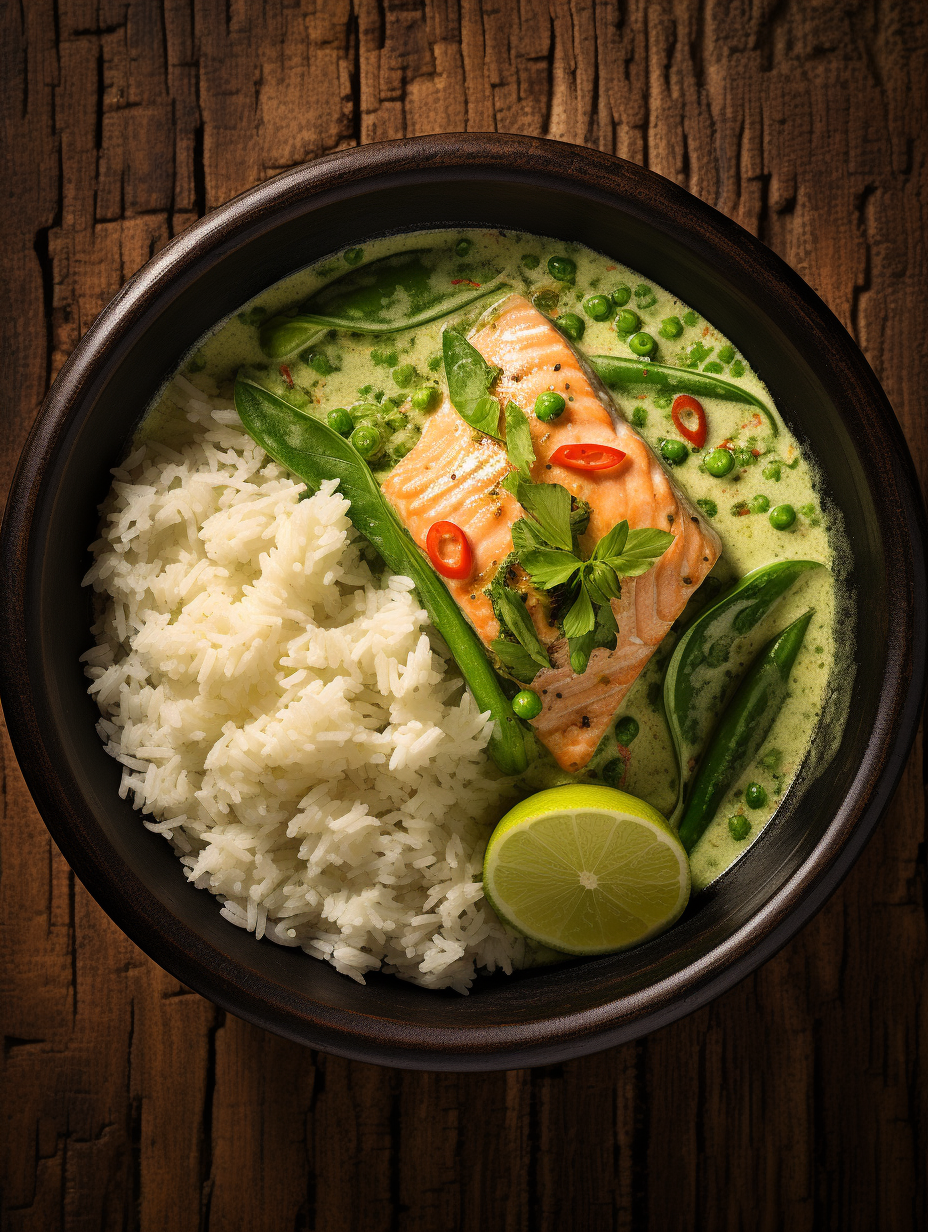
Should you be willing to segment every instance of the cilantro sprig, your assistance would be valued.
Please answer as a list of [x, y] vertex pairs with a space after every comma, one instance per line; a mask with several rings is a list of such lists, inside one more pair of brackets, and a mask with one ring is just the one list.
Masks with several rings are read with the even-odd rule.
[[[559, 484], [530, 484], [517, 471], [509, 475], [510, 487], [529, 516], [515, 522], [512, 533], [514, 548], [519, 561], [536, 587], [544, 591], [566, 586], [570, 603], [560, 622], [569, 647], [571, 667], [582, 675], [597, 639], [608, 641], [617, 631], [610, 601], [621, 596], [621, 579], [639, 576], [648, 571], [674, 540], [671, 533], [651, 528], [632, 530], [624, 519], [599, 540], [588, 560], [581, 557], [572, 520], [570, 493]], [[505, 621], [524, 650], [529, 649], [519, 630]], [[515, 601], [524, 613], [522, 603]]]

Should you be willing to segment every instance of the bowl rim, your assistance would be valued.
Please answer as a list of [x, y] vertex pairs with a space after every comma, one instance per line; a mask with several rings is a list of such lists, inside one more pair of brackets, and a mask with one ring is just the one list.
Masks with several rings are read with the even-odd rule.
[[[854, 864], [893, 795], [916, 734], [926, 680], [926, 519], [914, 465], [890, 404], [861, 352], [833, 313], [788, 265], [737, 224], [657, 173], [600, 151], [540, 138], [493, 134], [443, 134], [354, 147], [293, 168], [232, 199], [179, 234], [134, 275], [99, 314], [59, 373], [30, 432], [12, 482], [0, 539], [0, 574], [7, 599], [0, 616], [8, 653], [0, 659], [0, 687], [14, 751], [40, 814], [64, 856], [93, 897], [136, 944], [180, 981], [240, 1017], [292, 1039], [349, 1058], [415, 1069], [506, 1069], [572, 1058], [622, 1043], [690, 1013], [742, 980], [790, 940], [826, 902]], [[319, 193], [347, 193], [378, 183], [395, 184], [431, 174], [472, 175], [478, 168], [497, 181], [552, 180], [587, 197], [610, 201], [650, 219], [656, 208], [684, 234], [684, 242], [711, 243], [785, 300], [826, 351], [830, 374], [860, 391], [891, 456], [896, 535], [907, 543], [894, 554], [902, 572], [893, 581], [901, 604], [889, 632], [898, 652], [888, 663], [868, 755], [819, 843], [776, 893], [740, 928], [698, 960], [640, 991], [576, 1013], [524, 1022], [441, 1028], [347, 1011], [304, 998], [299, 1003], [288, 990], [220, 952], [171, 914], [111, 849], [103, 834], [85, 831], [56, 777], [46, 718], [30, 687], [26, 590], [30, 534], [43, 498], [43, 481], [49, 462], [101, 376], [117, 358], [120, 344], [183, 270], [191, 270], [265, 220], [282, 221]]]

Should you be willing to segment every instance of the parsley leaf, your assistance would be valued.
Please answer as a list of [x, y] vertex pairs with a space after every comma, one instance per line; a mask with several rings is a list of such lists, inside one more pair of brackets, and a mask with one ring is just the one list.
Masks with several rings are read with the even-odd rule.
[[520, 518], [513, 525], [511, 534], [515, 551], [520, 554], [538, 548], [547, 549], [548, 545], [537, 523], [527, 518]]
[[535, 456], [528, 419], [522, 410], [516, 403], [509, 401], [505, 409], [506, 448], [509, 461], [527, 482], [531, 477], [531, 467], [535, 460]]
[[537, 634], [525, 605], [519, 597], [503, 586], [497, 597], [498, 608], [506, 625], [533, 661], [541, 667], [550, 667], [550, 661], [546, 651]]
[[581, 585], [574, 603], [565, 614], [562, 621], [563, 634], [569, 639], [582, 637], [586, 634], [591, 633], [595, 627], [595, 615], [592, 603], [585, 587]]
[[525, 482], [516, 472], [509, 472], [502, 484], [516, 496], [522, 506], [537, 522], [544, 537], [550, 546], [568, 551], [572, 550], [573, 545], [571, 525], [571, 497], [566, 488], [557, 484]]
[[553, 549], [541, 548], [521, 552], [520, 563], [530, 575], [534, 583], [541, 588], [547, 590], [567, 582], [582, 566], [581, 560], [571, 553]]
[[623, 558], [650, 559], [652, 563], [666, 551], [673, 541], [673, 536], [671, 532], [650, 528], [645, 528], [630, 532], [621, 553]]
[[523, 683], [530, 683], [537, 674], [540, 668], [531, 655], [521, 644], [509, 641], [503, 638], [497, 638], [491, 643], [490, 647], [502, 664], [509, 670], [510, 674]]
[[621, 594], [621, 588], [616, 571], [608, 562], [591, 560], [583, 566], [582, 575], [582, 581], [592, 601], [600, 605], [608, 605], [612, 598], [619, 598]]
[[572, 670], [578, 675], [582, 675], [585, 671], [594, 645], [595, 632], [591, 631], [581, 637], [568, 639], [569, 658]]
[[499, 368], [489, 365], [464, 336], [451, 329], [444, 329], [442, 336], [443, 358], [450, 399], [454, 407], [470, 426], [499, 440], [503, 440], [499, 430], [499, 402], [489, 395], [489, 390], [499, 373]]
[[627, 520], [623, 520], [615, 526], [596, 543], [590, 559], [597, 560], [603, 560], [607, 558], [621, 555], [629, 536], [629, 526]]

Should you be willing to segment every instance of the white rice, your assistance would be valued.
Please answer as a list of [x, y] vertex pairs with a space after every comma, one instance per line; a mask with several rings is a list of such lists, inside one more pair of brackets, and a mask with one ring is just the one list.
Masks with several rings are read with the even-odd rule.
[[453, 662], [430, 629], [407, 577], [372, 577], [335, 482], [304, 500], [305, 486], [272, 460], [240, 429], [234, 409], [219, 407], [181, 378], [172, 392], [194, 426], [193, 442], [175, 449], [149, 441], [116, 469], [86, 581], [101, 597], [94, 647], [81, 657], [102, 716], [97, 728], [108, 752], [124, 766], [120, 791], [143, 814], [145, 826], [171, 840], [191, 883], [216, 895], [227, 921], [284, 946], [298, 946], [363, 984], [365, 972], [379, 968], [430, 988], [468, 989], [478, 967], [509, 972], [523, 961], [523, 940], [505, 930], [483, 897], [479, 871], [490, 827], [506, 808], [508, 787], [484, 753], [491, 725], [462, 687]]

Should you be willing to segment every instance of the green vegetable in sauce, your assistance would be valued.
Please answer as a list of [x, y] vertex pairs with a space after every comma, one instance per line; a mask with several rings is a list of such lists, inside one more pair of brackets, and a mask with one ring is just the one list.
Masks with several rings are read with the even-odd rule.
[[472, 241], [466, 237], [459, 240], [455, 246], [455, 252], [458, 257], [463, 258], [467, 256], [472, 247]]
[[734, 459], [730, 451], [718, 447], [708, 455], [705, 460], [706, 470], [715, 477], [724, 477], [734, 468]]
[[637, 355], [644, 357], [652, 355], [657, 349], [656, 342], [652, 335], [645, 332], [638, 332], [631, 337], [628, 344], [631, 350]]
[[675, 339], [681, 335], [683, 331], [683, 326], [679, 317], [671, 316], [662, 320], [659, 331], [662, 337], [669, 340]]
[[517, 404], [510, 400], [505, 409], [506, 445], [508, 459], [522, 477], [528, 481], [531, 477], [531, 468], [535, 460], [535, 456], [529, 423], [525, 414]]
[[689, 456], [689, 452], [686, 446], [683, 442], [673, 439], [665, 439], [660, 442], [660, 451], [663, 458], [667, 461], [674, 465], [679, 465], [685, 462]]
[[764, 467], [762, 473], [763, 477], [771, 481], [779, 482], [781, 478], [781, 466], [779, 462], [771, 462]]
[[763, 494], [757, 494], [749, 501], [749, 507], [751, 512], [757, 514], [767, 512], [770, 507], [770, 502], [768, 497]]
[[[644, 364], [624, 356], [592, 355], [585, 358], [610, 389], [634, 388], [665, 389], [673, 393], [688, 393], [698, 397], [714, 397], [724, 400], [741, 402], [754, 406], [765, 415], [773, 435], [777, 436], [779, 429], [772, 412], [763, 402], [749, 391], [726, 380], [704, 373], [657, 363]], [[630, 332], [640, 324], [636, 315], [635, 323], [627, 330], [620, 324], [623, 313], [616, 318], [616, 327], [619, 332]]]
[[560, 315], [556, 321], [556, 325], [566, 336], [572, 340], [577, 341], [582, 337], [585, 330], [585, 323], [577, 314], [568, 312]]
[[437, 399], [438, 391], [434, 386], [424, 385], [415, 390], [411, 396], [410, 401], [413, 408], [419, 411], [427, 411], [432, 407]]
[[531, 720], [537, 717], [541, 712], [543, 707], [542, 702], [538, 695], [530, 690], [522, 690], [512, 699], [512, 709], [519, 718], [526, 720]]
[[707, 517], [712, 518], [716, 516], [718, 512], [718, 507], [716, 502], [705, 498], [701, 498], [696, 501], [697, 505]]
[[351, 432], [350, 441], [352, 445], [362, 457], [366, 459], [376, 456], [382, 448], [383, 443], [381, 433], [371, 424], [361, 423]]
[[762, 808], [767, 802], [767, 793], [764, 787], [758, 783], [752, 781], [745, 790], [745, 801], [748, 807], [755, 809]]
[[566, 406], [565, 399], [558, 393], [551, 391], [545, 391], [539, 395], [534, 404], [534, 412], [537, 418], [543, 422], [548, 422], [554, 420], [562, 414]]
[[731, 837], [736, 841], [743, 841], [748, 835], [752, 827], [750, 821], [742, 814], [728, 818], [728, 827]]
[[358, 247], [347, 250], [344, 254], [344, 259], [347, 264], [351, 266], [356, 266], [360, 264], [363, 259], [364, 253], [363, 248]]
[[411, 365], [405, 364], [398, 367], [394, 368], [391, 375], [394, 382], [399, 388], [405, 388], [412, 384], [416, 377], [416, 369]]
[[637, 721], [630, 716], [626, 716], [619, 721], [615, 728], [615, 736], [617, 743], [625, 747], [629, 746], [639, 733], [639, 725]]
[[521, 259], [521, 264], [527, 269], [536, 269], [540, 263], [540, 259], [535, 254], [524, 254]]
[[626, 774], [627, 768], [625, 761], [621, 758], [615, 758], [606, 763], [602, 769], [602, 777], [607, 786], [615, 787], [619, 787], [624, 780]]
[[328, 426], [343, 436], [349, 436], [354, 428], [354, 424], [351, 416], [345, 408], [336, 408], [329, 411], [326, 417]]
[[762, 745], [787, 696], [789, 676], [813, 613], [811, 609], [772, 639], [755, 660], [731, 701], [714, 733], [711, 746], [701, 763], [680, 824], [679, 838], [686, 850], [691, 852], [728, 791], [750, 763]]
[[[638, 330], [641, 323], [640, 318], [637, 313], [630, 309], [623, 309], [616, 317], [615, 325], [616, 329], [619, 334], [631, 334]], [[590, 361], [595, 368], [597, 364], [593, 363], [594, 357], [590, 357]]]
[[718, 359], [724, 363], [729, 363], [734, 359], [735, 353], [734, 347], [727, 343], [718, 350]]
[[551, 277], [558, 281], [570, 282], [574, 280], [576, 272], [576, 264], [571, 258], [560, 256], [552, 256], [547, 263], [547, 268]]
[[495, 280], [483, 285], [471, 284], [470, 280], [437, 282], [434, 267], [428, 260], [435, 250], [425, 248], [408, 250], [380, 258], [350, 270], [318, 290], [303, 303], [295, 317], [274, 317], [264, 324], [260, 332], [261, 349], [272, 359], [282, 359], [321, 339], [327, 329], [333, 328], [372, 334], [388, 334], [423, 325], [460, 310], [478, 300], [503, 289], [506, 284]]
[[611, 314], [613, 310], [613, 306], [609, 298], [604, 295], [594, 295], [587, 298], [584, 302], [583, 307], [587, 314], [593, 319], [597, 321], [602, 321], [607, 319]]
[[499, 440], [503, 440], [499, 428], [500, 407], [497, 400], [489, 395], [489, 390], [499, 373], [499, 369], [486, 363], [482, 356], [462, 334], [445, 327], [442, 337], [444, 363], [450, 401], [461, 416], [470, 426]]
[[631, 297], [631, 288], [623, 284], [616, 288], [611, 294], [611, 298], [614, 305], [620, 308], [625, 306], [629, 301]]
[[700, 317], [695, 311], [690, 310], [685, 313], [683, 320], [686, 325], [691, 326], [698, 324]]
[[749, 572], [712, 606], [698, 617], [681, 636], [668, 663], [663, 686], [664, 708], [681, 775], [677, 804], [672, 815], [674, 822], [679, 816], [692, 768], [701, 756], [708, 742], [715, 719], [721, 711], [735, 684], [727, 667], [732, 655], [737, 653], [742, 639], [752, 632], [773, 607], [801, 576], [810, 570], [823, 567], [816, 561], [796, 560], [775, 562]]
[[796, 519], [796, 514], [792, 505], [788, 504], [782, 504], [777, 506], [770, 512], [769, 519], [772, 526], [778, 530], [785, 530], [790, 528], [794, 523]]
[[487, 749], [504, 774], [522, 774], [529, 762], [524, 733], [477, 636], [437, 574], [415, 544], [382, 493], [368, 466], [352, 446], [326, 425], [298, 411], [259, 386], [240, 378], [235, 383], [235, 404], [244, 428], [268, 454], [303, 480], [311, 491], [317, 491], [324, 480], [339, 479], [339, 491], [351, 502], [348, 515], [361, 534], [371, 542], [392, 572], [410, 577], [431, 620], [446, 641], [480, 710], [489, 710], [496, 725]]

